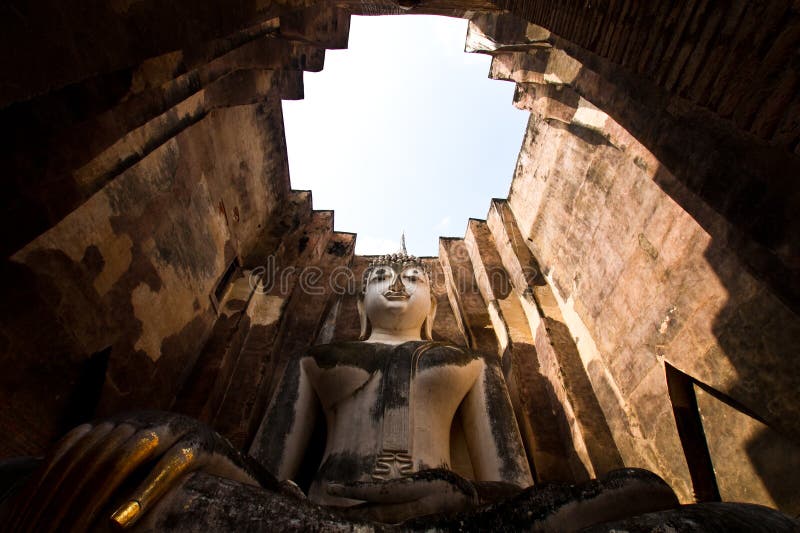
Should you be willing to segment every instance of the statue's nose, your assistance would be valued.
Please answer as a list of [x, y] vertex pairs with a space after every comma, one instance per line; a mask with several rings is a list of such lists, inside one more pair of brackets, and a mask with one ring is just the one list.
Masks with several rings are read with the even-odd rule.
[[405, 287], [401, 279], [401, 275], [396, 275], [390, 287], [389, 286], [389, 290], [396, 292], [405, 292]]

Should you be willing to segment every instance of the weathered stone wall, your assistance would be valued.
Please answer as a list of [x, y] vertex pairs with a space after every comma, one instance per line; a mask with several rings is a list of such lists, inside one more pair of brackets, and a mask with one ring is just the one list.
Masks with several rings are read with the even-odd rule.
[[[800, 331], [791, 273], [794, 244], [786, 229], [796, 227], [797, 188], [784, 189], [799, 159], [784, 153], [784, 138], [736, 115], [732, 124], [719, 121], [733, 109], [675, 90], [677, 85], [640, 63], [636, 74], [618, 67], [654, 52], [648, 48], [617, 48], [616, 41], [632, 43], [636, 37], [600, 24], [592, 37], [583, 30], [589, 19], [576, 18], [586, 7], [565, 8], [566, 17], [552, 16], [555, 6], [512, 6], [529, 20], [548, 20], [548, 29], [505, 15], [479, 15], [471, 21], [467, 49], [494, 55], [491, 76], [517, 82], [516, 105], [532, 112], [507, 204], [495, 203], [487, 217], [505, 268], [516, 286], [536, 341], [537, 356], [561, 416], [563, 440], [591, 475], [613, 464], [615, 451], [625, 464], [653, 469], [670, 482], [683, 499], [743, 499], [796, 512], [797, 483], [777, 473], [797, 457], [800, 377], [794, 362]], [[666, 52], [663, 60], [701, 64], [705, 58], [689, 33], [680, 60]], [[729, 103], [742, 97], [724, 76], [711, 85]], [[775, 104], [748, 102], [748, 120], [772, 120], [762, 107]], [[556, 27], [588, 40], [583, 49], [547, 30]], [[667, 20], [683, 22], [690, 12], [676, 8]], [[688, 396], [673, 385], [677, 373], [688, 385]], [[754, 15], [720, 12], [717, 20]], [[601, 17], [624, 17], [624, 11], [611, 9]], [[692, 68], [681, 76], [709, 75]], [[610, 446], [591, 451], [611, 436]], [[658, 73], [674, 68], [662, 62]], [[764, 247], [767, 232], [774, 245]]]
[[[73, 340], [73, 349], [65, 353], [42, 352], [29, 345], [35, 330], [12, 327], [4, 331], [11, 353], [19, 359], [18, 372], [9, 379], [23, 379], [28, 372], [40, 374], [38, 381], [43, 390], [26, 389], [25, 393], [49, 397], [49, 388], [62, 381], [58, 375], [47, 377], [45, 358], [65, 358], [78, 365], [93, 354], [111, 347], [103, 388], [101, 413], [137, 406], [168, 408], [168, 394], [184, 375], [184, 368], [193, 361], [216, 317], [209, 295], [232, 260], [250, 252], [268, 216], [279, 211], [289, 192], [282, 134], [282, 117], [278, 103], [251, 105], [219, 110], [176, 136], [120, 175], [48, 231], [14, 254], [11, 261], [23, 266], [35, 280], [38, 297], [57, 315], [54, 322], [44, 321], [38, 327], [59, 328], [62, 335]], [[24, 394], [15, 394], [3, 407], [16, 411], [42, 407]]]
[[[597, 2], [528, 0], [523, 2], [500, 0], [496, 3], [514, 14], [477, 16], [474, 20], [475, 39], [468, 39], [476, 49], [491, 50], [497, 60], [492, 72], [511, 71], [519, 82], [570, 86], [576, 93], [604, 111], [651, 151], [673, 176], [706, 205], [726, 218], [731, 227], [727, 244], [749, 268], [770, 285], [775, 294], [797, 312], [800, 301], [800, 279], [796, 259], [800, 250], [797, 234], [799, 194], [794, 179], [800, 172], [800, 124], [797, 120], [799, 66], [795, 58], [800, 41], [797, 6], [787, 0], [763, 3], [739, 2]], [[707, 220], [703, 208], [675, 199], [711, 234], [714, 220]], [[660, 183], [673, 197], [679, 193], [667, 183]]]
[[[2, 309], [2, 358], [15, 372], [5, 373], [0, 384], [0, 424], [6, 437], [0, 444], [0, 455], [40, 453], [60, 432], [95, 415], [143, 407], [168, 408], [215, 326], [223, 331], [214, 302], [243, 265], [258, 265], [279, 248], [285, 235], [305, 224], [311, 212], [309, 198], [304, 210], [292, 206], [280, 99], [302, 98], [302, 70], [321, 70], [325, 46], [346, 46], [350, 15], [333, 8], [295, 12], [287, 23], [291, 37], [282, 36], [279, 10], [254, 10], [231, 17], [249, 21], [222, 32], [222, 22], [206, 20], [216, 30], [191, 37], [180, 27], [171, 36], [137, 43], [163, 55], [142, 56], [122, 38], [103, 49], [119, 71], [92, 71], [92, 54], [85, 50], [69, 72], [53, 67], [43, 77], [78, 76], [74, 83], [37, 96], [37, 81], [22, 74], [16, 82], [29, 81], [27, 96], [0, 110], [4, 138], [0, 158], [11, 179], [4, 181], [3, 248], [8, 257], [3, 270], [10, 282], [3, 285], [3, 300], [16, 303]], [[142, 6], [144, 12], [119, 14], [111, 26], [139, 20], [150, 7]], [[3, 84], [4, 97], [20, 89]], [[184, 46], [176, 50], [163, 48], [173, 41]], [[46, 25], [48, 13], [35, 21]], [[91, 17], [84, 22], [90, 26], [99, 22]]]

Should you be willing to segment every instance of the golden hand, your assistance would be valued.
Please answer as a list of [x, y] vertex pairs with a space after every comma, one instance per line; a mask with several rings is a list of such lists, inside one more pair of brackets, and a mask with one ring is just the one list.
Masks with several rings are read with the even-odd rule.
[[220, 476], [250, 484], [277, 487], [277, 482], [250, 459], [234, 449], [225, 439], [195, 420], [177, 414], [154, 412], [125, 414], [94, 425], [86, 424], [74, 429], [61, 440], [16, 498], [14, 511], [9, 523], [13, 531], [85, 530], [89, 528], [123, 484], [154, 461], [159, 460], [138, 486], [111, 515], [111, 521], [124, 528], [133, 525], [166, 493], [177, 485], [186, 474], [200, 469]]

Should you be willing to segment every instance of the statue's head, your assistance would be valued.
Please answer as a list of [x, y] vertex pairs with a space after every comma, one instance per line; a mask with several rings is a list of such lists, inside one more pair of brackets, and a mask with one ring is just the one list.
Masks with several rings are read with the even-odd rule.
[[428, 267], [422, 260], [406, 254], [404, 250], [399, 253], [381, 256], [370, 262], [364, 273], [362, 287], [358, 305], [361, 322], [361, 340], [366, 340], [371, 330], [376, 328], [385, 332], [407, 332], [411, 330], [419, 333], [419, 338], [431, 339], [433, 322], [436, 311], [436, 301], [431, 290], [431, 281]]

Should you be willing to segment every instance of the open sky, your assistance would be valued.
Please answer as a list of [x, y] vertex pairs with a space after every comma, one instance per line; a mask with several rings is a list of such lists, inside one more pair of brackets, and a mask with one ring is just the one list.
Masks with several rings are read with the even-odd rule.
[[514, 83], [488, 79], [490, 56], [463, 53], [467, 24], [466, 20], [430, 16], [408, 15], [404, 16], [352, 17], [348, 50], [327, 50], [323, 72], [304, 74], [305, 100], [283, 102], [291, 181], [294, 189], [312, 189], [314, 209], [335, 209], [335, 230], [357, 232], [356, 254], [390, 253], [399, 249], [400, 233], [405, 231], [409, 254], [438, 256], [438, 236], [464, 236], [468, 218], [485, 218], [491, 197], [506, 197], [529, 114], [512, 107]]

